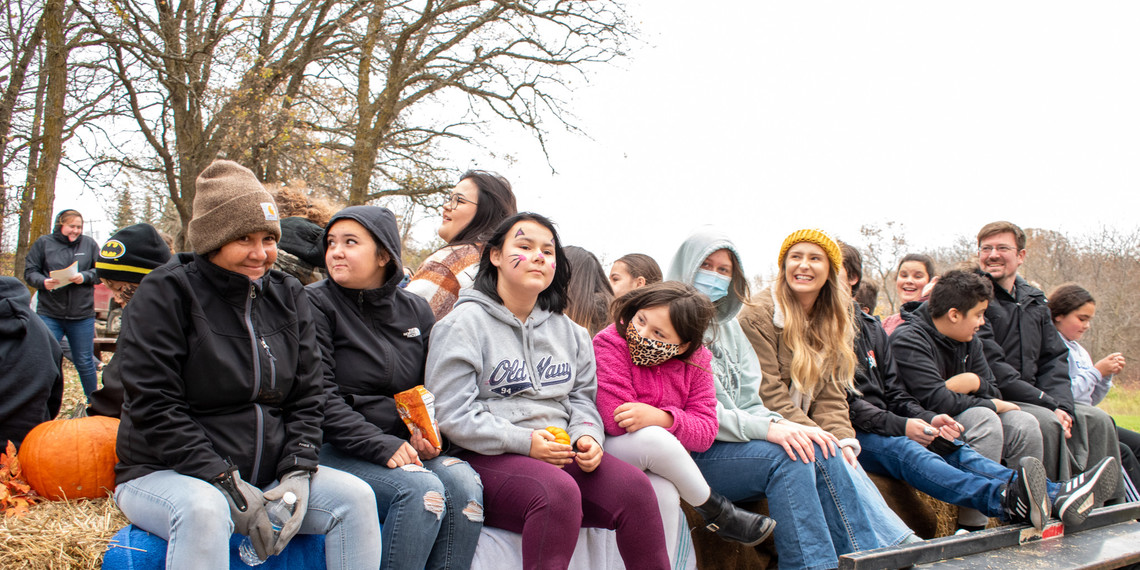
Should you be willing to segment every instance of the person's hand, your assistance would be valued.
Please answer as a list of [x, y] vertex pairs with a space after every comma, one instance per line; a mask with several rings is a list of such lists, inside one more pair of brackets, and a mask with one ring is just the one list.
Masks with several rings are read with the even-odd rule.
[[422, 463], [415, 448], [409, 442], [404, 442], [394, 453], [387, 462], [387, 467], [393, 469], [401, 467], [408, 464], [414, 464], [422, 466]]
[[1121, 353], [1117, 352], [1109, 355], [1097, 362], [1095, 366], [1102, 376], [1114, 375], [1120, 372], [1123, 368], [1125, 364], [1125, 359]]
[[592, 436], [584, 435], [577, 440], [576, 445], [578, 452], [575, 456], [575, 460], [578, 464], [579, 468], [584, 472], [591, 472], [597, 468], [600, 463], [602, 456], [602, 448]]
[[961, 437], [962, 433], [965, 431], [963, 426], [947, 414], [939, 414], [933, 418], [931, 423], [935, 428], [939, 429], [940, 435], [948, 440], [953, 441]]
[[266, 500], [260, 489], [246, 482], [241, 478], [237, 467], [231, 465], [229, 469], [210, 482], [222, 492], [230, 506], [230, 515], [236, 532], [249, 536], [256, 552], [261, 560], [265, 560], [272, 552], [274, 541], [272, 525], [265, 510]]
[[427, 438], [423, 437], [417, 429], [412, 433], [409, 441], [416, 452], [420, 460], [429, 460], [435, 458], [440, 454], [440, 450], [430, 443]]
[[47, 291], [51, 291], [60, 286], [61, 282], [57, 279], [49, 278], [44, 280], [44, 287]]
[[938, 434], [939, 430], [930, 424], [918, 418], [911, 418], [906, 421], [906, 437], [920, 444], [925, 447], [931, 443]]
[[571, 445], [556, 443], [554, 435], [544, 429], [532, 430], [529, 457], [546, 462], [561, 468], [572, 462], [575, 454]]
[[995, 398], [990, 400], [995, 406], [997, 414], [1001, 414], [1010, 411], [1020, 410], [1019, 406], [1010, 402], [1005, 401], [1000, 399]]
[[837, 454], [837, 439], [829, 433], [817, 428], [813, 429], [786, 421], [776, 422], [774, 421], [770, 423], [767, 440], [781, 446], [793, 461], [800, 460], [808, 464], [815, 460], [814, 444], [819, 446], [826, 457]]
[[856, 453], [852, 447], [844, 446], [846, 447], [842, 447], [842, 453], [845, 460], [853, 467], [858, 468], [859, 466]]
[[934, 276], [936, 277], [931, 278], [929, 282], [923, 287], [920, 298], [928, 298], [933, 288], [939, 280], [939, 276]]
[[83, 275], [81, 274], [77, 274], [70, 277], [69, 281], [74, 284], [82, 284], [84, 280]]
[[280, 482], [278, 486], [268, 491], [263, 495], [267, 502], [279, 500], [288, 492], [292, 492], [296, 497], [292, 515], [282, 526], [273, 547], [273, 555], [280, 554], [299, 530], [306, 513], [309, 498], [310, 484], [310, 472], [298, 471], [289, 472]]
[[1071, 430], [1073, 423], [1073, 418], [1068, 413], [1058, 407], [1054, 412], [1061, 424], [1066, 439], [1071, 438], [1072, 433]]
[[635, 402], [626, 402], [617, 407], [614, 412], [614, 419], [617, 424], [628, 432], [632, 433], [648, 426], [659, 426], [667, 429], [673, 426], [673, 416], [668, 412], [647, 404]]

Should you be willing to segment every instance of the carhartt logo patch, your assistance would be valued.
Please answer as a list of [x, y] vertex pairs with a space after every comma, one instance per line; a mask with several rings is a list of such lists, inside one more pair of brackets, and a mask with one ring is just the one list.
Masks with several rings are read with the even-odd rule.
[[264, 202], [260, 204], [263, 210], [264, 215], [266, 221], [278, 221], [279, 219], [276, 207], [274, 203], [270, 202]]
[[104, 245], [100, 251], [100, 256], [107, 259], [117, 259], [126, 253], [126, 249], [124, 244], [117, 240], [110, 240], [104, 244]]

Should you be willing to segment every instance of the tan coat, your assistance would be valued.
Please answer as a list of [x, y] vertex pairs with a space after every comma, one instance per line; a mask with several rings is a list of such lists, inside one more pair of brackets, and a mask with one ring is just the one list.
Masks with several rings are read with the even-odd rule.
[[[776, 301], [773, 288], [769, 287], [752, 298], [754, 305], [745, 307], [737, 318], [756, 353], [762, 370], [760, 396], [767, 407], [793, 422], [822, 428], [841, 440], [855, 438], [855, 433], [850, 422], [849, 410], [845, 389], [835, 382], [818, 383], [812, 395], [793, 394], [791, 372], [792, 352], [782, 337], [784, 330], [784, 314]], [[796, 395], [801, 396], [798, 403]]]

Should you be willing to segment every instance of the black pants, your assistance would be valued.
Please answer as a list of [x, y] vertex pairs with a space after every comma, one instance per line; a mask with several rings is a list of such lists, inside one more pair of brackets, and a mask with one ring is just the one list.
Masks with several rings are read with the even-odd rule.
[[1140, 461], [1137, 459], [1140, 454], [1140, 433], [1125, 429], [1117, 426], [1116, 430], [1120, 444], [1121, 458], [1122, 466], [1135, 486], [1140, 487]]

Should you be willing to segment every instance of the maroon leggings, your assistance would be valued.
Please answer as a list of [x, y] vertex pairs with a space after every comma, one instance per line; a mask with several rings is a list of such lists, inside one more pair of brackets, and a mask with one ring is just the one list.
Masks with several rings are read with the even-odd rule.
[[617, 547], [628, 568], [669, 568], [662, 523], [653, 488], [644, 472], [608, 454], [604, 454], [599, 466], [592, 473], [583, 472], [575, 462], [562, 468], [525, 456], [514, 454], [487, 456], [469, 452], [460, 454], [480, 475], [484, 489], [485, 525], [523, 534], [523, 567], [527, 569], [550, 568], [564, 569], [568, 566], [577, 542], [580, 527], [596, 527], [616, 530]]

